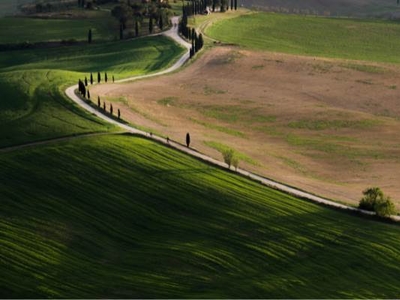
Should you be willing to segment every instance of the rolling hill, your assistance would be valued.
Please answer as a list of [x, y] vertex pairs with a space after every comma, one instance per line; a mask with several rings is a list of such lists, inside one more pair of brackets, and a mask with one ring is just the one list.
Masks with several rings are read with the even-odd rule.
[[301, 1], [295, 0], [242, 0], [238, 2], [243, 6], [249, 8], [256, 8], [264, 10], [277, 11], [290, 13], [313, 14], [337, 16], [362, 17], [373, 17], [398, 18], [400, 17], [400, 8], [397, 6], [396, 1], [390, 0], [341, 0], [337, 1], [321, 0], [305, 0]]
[[386, 224], [326, 208], [280, 193], [238, 176], [205, 164], [183, 154], [142, 138], [123, 135], [110, 135], [84, 138], [0, 154], [0, 185], [2, 208], [0, 212], [0, 297], [5, 298], [296, 298], [394, 298], [400, 293], [398, 273], [400, 264], [400, 228], [396, 225]]

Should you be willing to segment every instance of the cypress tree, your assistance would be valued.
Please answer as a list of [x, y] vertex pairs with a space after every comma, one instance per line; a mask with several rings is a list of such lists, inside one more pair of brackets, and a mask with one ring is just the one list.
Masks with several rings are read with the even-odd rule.
[[190, 139], [190, 134], [188, 132], [186, 135], [186, 144], [189, 149], [190, 143], [191, 140]]
[[120, 109], [118, 109], [118, 119], [120, 119], [120, 114], [121, 116], [120, 112]]
[[89, 29], [88, 36], [88, 43], [90, 44], [92, 41], [92, 31], [93, 30]]
[[90, 92], [91, 91], [87, 90], [87, 97], [90, 101]]
[[[238, 5], [237, 0], [234, 0], [234, 6], [236, 11], [237, 9], [237, 3]], [[398, 1], [399, 1], [400, 0], [398, 0]]]
[[105, 81], [107, 84], [108, 78], [107, 73], [105, 71], [105, 75], [104, 79], [105, 77]]
[[135, 36], [138, 37], [139, 35], [139, 22], [137, 21], [135, 21]]
[[196, 37], [196, 33], [195, 28], [192, 28], [191, 37], [192, 37], [192, 41], [194, 41]]
[[153, 32], [153, 19], [154, 18], [150, 17], [149, 22], [149, 33], [152, 34]]
[[163, 30], [163, 19], [162, 15], [160, 15], [159, 22], [159, 26], [160, 30]]
[[199, 35], [199, 49], [203, 49], [202, 48], [204, 44], [204, 42], [203, 37], [201, 32]]
[[198, 52], [200, 48], [199, 40], [197, 36], [196, 35], [194, 43], [195, 47], [195, 52]]
[[101, 76], [99, 71], [98, 73], [98, 80], [97, 80], [99, 84], [101, 81]]
[[120, 40], [123, 40], [123, 26], [124, 25], [120, 24], [120, 29], [119, 27], [120, 35]]
[[115, 80], [114, 75], [113, 74], [112, 78], [113, 84]]
[[98, 96], [98, 107], [100, 108], [101, 105], [100, 96]]
[[89, 85], [88, 84], [88, 81], [86, 75], [85, 77], [85, 86]]
[[92, 86], [93, 84], [93, 75], [91, 72], [90, 77], [90, 82]]
[[106, 104], [107, 103], [103, 102], [103, 107], [104, 113], [106, 110]]
[[231, 0], [231, 10], [233, 10], [234, 4], [234, 0]]
[[111, 103], [110, 105], [110, 113], [112, 116], [113, 112], [113, 107]]

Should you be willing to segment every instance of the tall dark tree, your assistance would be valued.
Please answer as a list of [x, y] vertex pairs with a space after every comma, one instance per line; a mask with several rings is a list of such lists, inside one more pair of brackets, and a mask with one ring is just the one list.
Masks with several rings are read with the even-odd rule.
[[149, 33], [152, 34], [153, 32], [153, 19], [154, 18], [150, 17], [149, 22]]
[[86, 97], [86, 89], [82, 81], [82, 93], [81, 93], [84, 98]]
[[90, 92], [91, 91], [87, 90], [87, 97], [90, 101]]
[[104, 78], [106, 83], [107, 83], [108, 79], [107, 72], [105, 72]]
[[106, 110], [106, 104], [107, 103], [103, 102], [103, 107], [104, 113]]
[[87, 96], [86, 95], [86, 90], [85, 85], [82, 80], [79, 79], [78, 84], [78, 90], [83, 97]]
[[[234, 0], [234, 5], [236, 11], [238, 7], [238, 0]], [[399, 1], [400, 0], [398, 0], [398, 1]]]
[[89, 85], [88, 84], [88, 81], [86, 75], [85, 77], [85, 86]]
[[88, 43], [90, 44], [92, 41], [92, 31], [93, 30], [89, 29], [88, 36]]
[[100, 96], [98, 96], [98, 106], [100, 109], [101, 103]]
[[110, 104], [110, 114], [113, 115], [113, 106], [114, 105]]
[[231, 5], [230, 9], [233, 10], [234, 8], [234, 0], [231, 0]]
[[100, 72], [98, 72], [97, 81], [99, 84], [101, 81], [101, 77]]
[[160, 30], [163, 30], [163, 26], [164, 26], [163, 22], [163, 18], [161, 14], [160, 16], [159, 21], [159, 26]]
[[90, 82], [92, 86], [93, 84], [93, 75], [91, 72], [90, 77]]
[[191, 140], [190, 138], [190, 134], [188, 132], [186, 135], [186, 144], [188, 148], [189, 148]]
[[83, 94], [82, 93], [82, 83], [80, 79], [78, 81], [78, 89], [79, 93]]
[[120, 25], [119, 31], [120, 35], [120, 40], [123, 40], [123, 29], [124, 31], [123, 26], [121, 23]]
[[193, 42], [196, 38], [196, 33], [195, 28], [192, 28], [191, 37], [191, 38]]
[[120, 109], [118, 109], [118, 119], [120, 119], [121, 114], [120, 113]]
[[139, 35], [139, 22], [137, 19], [135, 22], [135, 36], [138, 37]]
[[203, 37], [201, 32], [199, 35], [198, 41], [199, 39], [199, 49], [202, 49], [204, 45], [204, 42]]

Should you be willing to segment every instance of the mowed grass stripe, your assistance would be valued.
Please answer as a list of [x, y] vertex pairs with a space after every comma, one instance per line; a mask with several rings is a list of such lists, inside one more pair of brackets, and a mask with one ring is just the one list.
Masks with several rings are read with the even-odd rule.
[[[2, 200], [0, 254], [8, 260], [1, 260], [1, 296], [6, 297], [143, 297], [174, 297], [323, 298], [396, 297], [399, 293], [400, 228], [396, 225], [386, 224], [332, 210], [292, 197], [216, 168], [142, 138], [127, 136], [95, 136], [1, 154], [0, 159], [0, 190]], [[20, 277], [25, 289], [19, 289], [12, 281]]]
[[218, 21], [206, 30], [207, 35], [224, 42], [233, 43], [252, 49], [314, 56], [338, 58], [395, 63], [399, 63], [400, 59], [396, 53], [400, 45], [400, 28], [397, 22], [380, 20], [343, 19], [266, 13], [253, 13], [235, 18]]

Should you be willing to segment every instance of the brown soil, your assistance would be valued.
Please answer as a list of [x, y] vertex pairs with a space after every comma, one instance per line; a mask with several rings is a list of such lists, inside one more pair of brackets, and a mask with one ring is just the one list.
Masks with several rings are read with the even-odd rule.
[[114, 104], [114, 110], [120, 107], [122, 117], [134, 124], [140, 125], [184, 143], [186, 133], [190, 131], [193, 147], [216, 158], [223, 159], [218, 151], [208, 146], [204, 142], [215, 142], [226, 145], [250, 157], [253, 161], [241, 161], [240, 166], [265, 176], [325, 197], [354, 204], [360, 199], [362, 190], [370, 186], [379, 186], [400, 206], [400, 99], [397, 94], [400, 87], [400, 70], [398, 66], [327, 59], [261, 52], [244, 51], [230, 47], [214, 47], [185, 69], [175, 74], [123, 84], [109, 84], [92, 87], [91, 93], [97, 100], [97, 94], [108, 101], [120, 97], [124, 97]]

